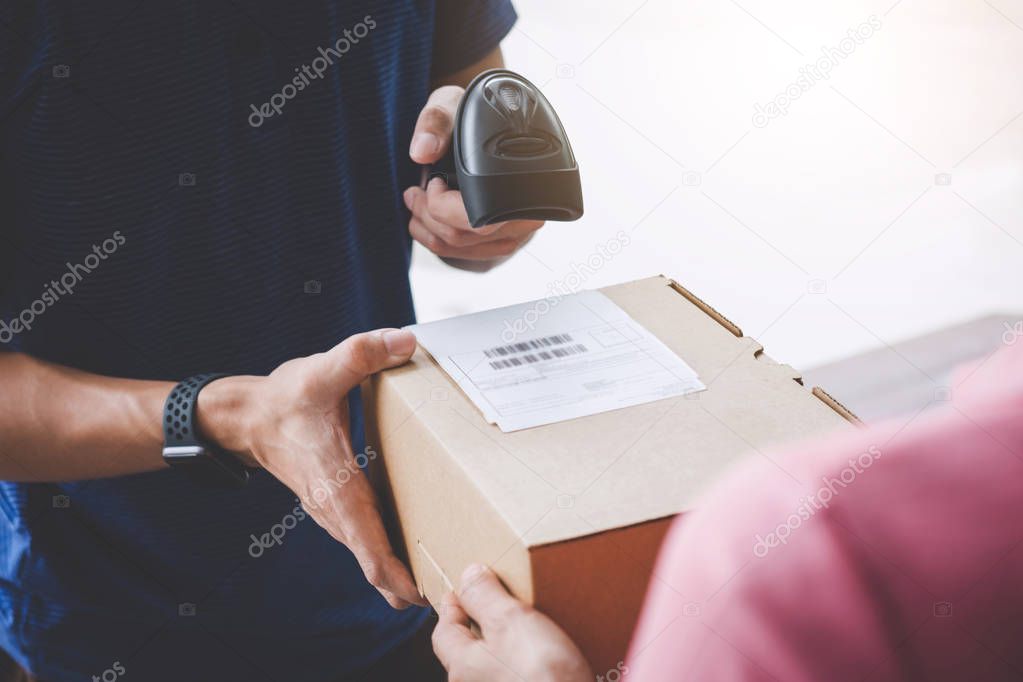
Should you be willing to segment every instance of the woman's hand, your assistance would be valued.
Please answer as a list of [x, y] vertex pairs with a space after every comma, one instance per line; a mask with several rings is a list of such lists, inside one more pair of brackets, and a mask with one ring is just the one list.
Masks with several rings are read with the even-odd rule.
[[[585, 659], [569, 637], [551, 619], [511, 596], [488, 567], [473, 565], [463, 573], [460, 594], [448, 593], [440, 609], [440, 621], [433, 634], [434, 650], [447, 671], [452, 682], [586, 682], [595, 679]], [[470, 629], [470, 619], [478, 625], [481, 633], [478, 637]]]

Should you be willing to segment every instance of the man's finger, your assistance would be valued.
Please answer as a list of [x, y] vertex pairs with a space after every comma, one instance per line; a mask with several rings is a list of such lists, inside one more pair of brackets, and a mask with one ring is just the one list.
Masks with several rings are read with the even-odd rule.
[[[357, 532], [339, 530], [334, 523], [323, 524], [333, 538], [347, 547], [352, 552], [366, 579], [394, 609], [404, 609], [413, 604], [426, 606], [427, 602], [420, 596], [408, 571], [392, 552], [389, 545], [373, 548], [352, 537]], [[360, 524], [362, 519], [353, 523]]]
[[358, 476], [349, 480], [345, 487], [335, 499], [335, 504], [332, 509], [344, 543], [355, 556], [368, 582], [376, 587], [394, 608], [403, 608], [411, 603], [425, 605], [408, 569], [394, 554], [380, 514], [376, 495], [364, 476]]
[[544, 221], [526, 220], [517, 220], [495, 223], [474, 229], [469, 223], [461, 193], [447, 189], [445, 183], [439, 177], [432, 180], [425, 191], [418, 187], [409, 187], [404, 193], [403, 197], [405, 204], [415, 219], [450, 246], [459, 247], [471, 246], [485, 242], [512, 239], [524, 240], [544, 225]]
[[455, 190], [450, 190], [442, 178], [434, 178], [428, 185], [425, 193], [427, 200], [424, 204], [430, 216], [439, 223], [450, 226], [459, 231], [474, 238], [485, 237], [490, 237], [508, 223], [496, 223], [475, 228], [470, 224], [462, 193]]
[[362, 540], [354, 539], [349, 541], [348, 546], [355, 556], [368, 582], [376, 588], [392, 607], [402, 609], [414, 604], [425, 606], [426, 602], [420, 594], [407, 568], [391, 551], [390, 545], [386, 543], [382, 546], [378, 543], [371, 545], [362, 544]]
[[395, 608], [405, 608], [411, 604], [426, 605], [405, 565], [395, 556], [381, 518], [377, 496], [365, 476], [352, 476], [341, 488], [318, 503], [314, 519], [337, 540], [342, 543], [352, 552], [366, 579]]
[[403, 610], [411, 606], [411, 603], [399, 597], [389, 590], [383, 589], [378, 589], [378, 590], [392, 608], [399, 610]]
[[514, 253], [521, 245], [521, 241], [514, 239], [500, 239], [492, 241], [484, 241], [470, 246], [456, 247], [450, 245], [428, 228], [418, 218], [413, 218], [409, 225], [409, 233], [413, 238], [439, 257], [446, 258], [460, 258], [474, 260], [493, 260], [507, 257]]
[[460, 193], [448, 191], [445, 194], [454, 195], [459, 206], [455, 211], [443, 216], [438, 215], [438, 196], [436, 188], [438, 184], [443, 187], [444, 183], [439, 179], [433, 179], [426, 191], [416, 187], [409, 188], [405, 194], [405, 200], [414, 220], [418, 220], [422, 225], [450, 246], [460, 248], [474, 245], [488, 240], [487, 236], [474, 231], [469, 224], [461, 198]]
[[408, 361], [416, 347], [416, 340], [412, 332], [396, 329], [383, 329], [369, 332], [353, 335], [327, 352], [327, 357], [338, 384], [337, 389], [339, 395], [345, 394], [371, 375], [388, 368], [400, 365]]
[[463, 197], [461, 192], [449, 189], [444, 180], [440, 178], [434, 178], [428, 185], [426, 191], [427, 206], [430, 216], [440, 222], [476, 236], [488, 234], [493, 231], [489, 225], [481, 228], [473, 228], [469, 221]]
[[461, 192], [448, 189], [447, 184], [440, 178], [435, 178], [430, 181], [425, 191], [417, 188], [418, 194], [411, 197], [413, 201], [409, 205], [410, 210], [426, 211], [430, 217], [438, 222], [452, 227], [474, 237], [486, 237], [491, 239], [523, 237], [544, 226], [544, 221], [528, 220], [517, 220], [494, 223], [475, 228], [470, 224]]
[[434, 163], [444, 156], [449, 146], [458, 105], [464, 91], [460, 86], [445, 86], [433, 91], [418, 118], [410, 147], [410, 156], [417, 163], [426, 165]]
[[522, 614], [527, 607], [521, 602], [509, 594], [493, 571], [483, 565], [472, 565], [463, 573], [459, 594], [459, 602], [464, 610], [480, 627], [485, 637], [488, 630], [507, 626], [510, 620]]
[[432, 642], [434, 651], [443, 666], [449, 671], [453, 661], [462, 659], [465, 655], [466, 649], [472, 646], [476, 640], [469, 628], [469, 618], [459, 604], [457, 598], [453, 592], [449, 592], [444, 598], [438, 611], [439, 617], [439, 622], [432, 635]]
[[470, 625], [470, 619], [468, 615], [462, 607], [455, 592], [450, 591], [442, 597], [442, 602], [438, 611], [439, 621], [451, 625], [460, 625], [468, 629]]
[[448, 257], [456, 250], [446, 244], [442, 239], [426, 228], [418, 218], [412, 218], [409, 224], [409, 234], [418, 242], [435, 254], [441, 257]]
[[405, 202], [411, 213], [413, 220], [417, 220], [426, 228], [449, 245], [457, 247], [466, 245], [473, 242], [475, 235], [439, 221], [432, 214], [429, 195], [423, 189], [416, 187], [410, 187], [404, 194]]
[[534, 233], [544, 226], [543, 221], [527, 220], [513, 220], [506, 222], [495, 224], [496, 229], [490, 236], [490, 240], [509, 239], [524, 241], [531, 237]]
[[411, 199], [412, 220], [417, 221], [431, 232], [438, 236], [444, 243], [455, 248], [463, 248], [488, 241], [491, 237], [475, 233], [469, 226], [469, 221], [464, 222], [465, 227], [457, 227], [446, 221], [440, 220], [434, 215], [433, 209], [430, 205], [431, 200], [428, 194], [417, 187], [410, 189]]

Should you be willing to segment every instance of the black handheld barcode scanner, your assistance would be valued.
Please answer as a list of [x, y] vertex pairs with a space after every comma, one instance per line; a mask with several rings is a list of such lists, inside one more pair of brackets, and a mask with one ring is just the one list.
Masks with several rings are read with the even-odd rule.
[[468, 86], [457, 111], [451, 147], [447, 155], [430, 170], [429, 177], [443, 177], [450, 188], [461, 191], [471, 225], [475, 227], [515, 219], [574, 221], [583, 215], [583, 203], [578, 166], [566, 133], [555, 111], [544, 95], [527, 79], [509, 70], [495, 69], [480, 73]]

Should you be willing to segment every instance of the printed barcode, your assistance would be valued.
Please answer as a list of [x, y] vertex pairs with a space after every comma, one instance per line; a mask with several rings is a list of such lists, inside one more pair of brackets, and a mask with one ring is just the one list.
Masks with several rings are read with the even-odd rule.
[[570, 356], [587, 352], [587, 348], [581, 344], [577, 344], [573, 346], [554, 347], [534, 353], [529, 353], [496, 360], [489, 362], [490, 366], [494, 369], [504, 369], [514, 367], [518, 367], [543, 361]]
[[484, 351], [485, 356], [489, 358], [504, 356], [527, 351], [551, 347], [559, 345], [563, 345], [572, 341], [571, 335], [567, 334], [562, 334], [529, 340], [517, 343], [493, 348]]

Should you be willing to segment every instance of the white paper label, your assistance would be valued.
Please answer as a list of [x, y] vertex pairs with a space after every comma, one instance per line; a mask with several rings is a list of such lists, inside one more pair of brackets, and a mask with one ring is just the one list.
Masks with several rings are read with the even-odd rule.
[[544, 300], [408, 327], [447, 373], [475, 403], [488, 421], [509, 432], [677, 396], [706, 389], [692, 368], [602, 293], [586, 290], [552, 301]]

